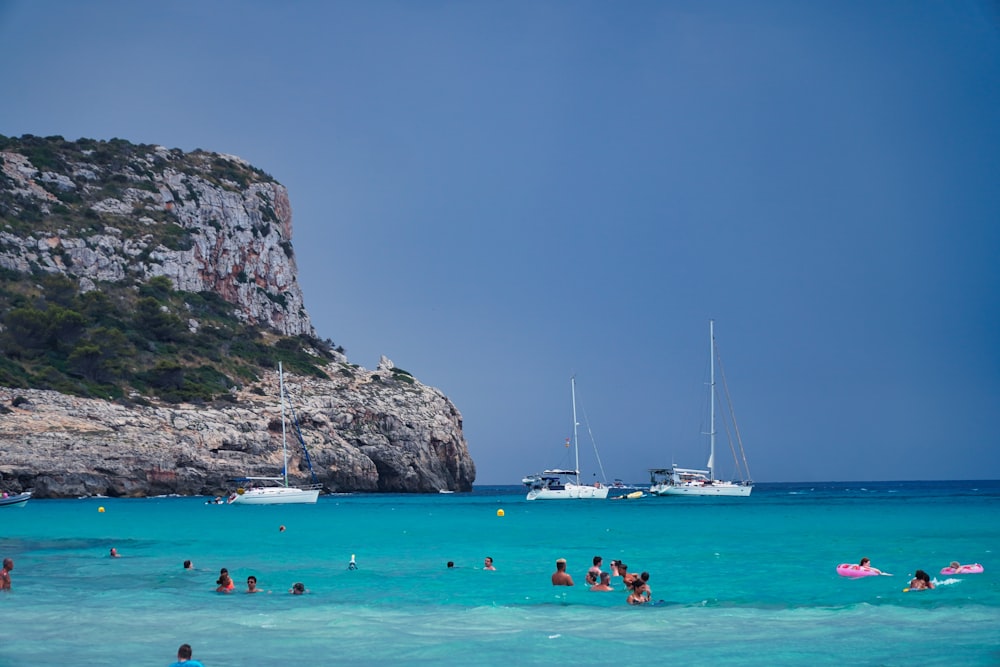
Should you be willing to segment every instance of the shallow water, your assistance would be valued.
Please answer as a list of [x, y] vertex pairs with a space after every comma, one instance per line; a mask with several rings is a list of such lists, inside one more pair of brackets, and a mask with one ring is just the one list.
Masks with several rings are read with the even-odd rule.
[[[632, 659], [751, 665], [1000, 665], [1000, 586], [993, 551], [1000, 542], [1000, 482], [759, 485], [748, 499], [651, 498], [619, 501], [526, 502], [519, 487], [483, 488], [471, 494], [326, 496], [316, 506], [207, 506], [202, 498], [33, 500], [24, 508], [0, 509], [0, 556], [15, 558], [12, 593], [0, 596], [0, 667], [39, 665], [166, 665], [180, 643], [191, 643], [205, 665], [450, 664], [498, 665], [564, 662], [593, 665]], [[649, 571], [656, 607], [627, 607], [624, 592], [595, 593], [580, 584], [594, 554], [625, 561], [631, 571]], [[865, 556], [892, 576], [850, 580], [836, 576], [835, 565]], [[556, 558], [565, 557], [578, 586], [553, 589], [548, 580]], [[902, 593], [917, 567], [930, 572], [940, 583], [934, 591]], [[984, 563], [984, 574], [946, 577], [937, 572], [953, 560]], [[224, 596], [213, 591], [220, 567], [230, 569], [238, 592]], [[251, 596], [241, 593], [249, 573], [267, 593]], [[296, 580], [307, 584], [307, 596], [287, 594]], [[496, 573], [481, 570], [486, 555], [495, 558]], [[195, 571], [183, 571], [184, 559], [194, 560]], [[360, 569], [345, 568], [354, 553]], [[107, 557], [113, 545], [123, 557]]]

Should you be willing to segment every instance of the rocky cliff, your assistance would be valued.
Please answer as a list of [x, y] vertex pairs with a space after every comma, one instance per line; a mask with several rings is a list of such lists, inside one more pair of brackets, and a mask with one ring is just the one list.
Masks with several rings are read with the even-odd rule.
[[[274, 372], [237, 393], [235, 403], [216, 407], [176, 406], [123, 406], [112, 402], [75, 397], [49, 391], [0, 388], [0, 473], [9, 491], [33, 488], [37, 497], [72, 497], [89, 495], [142, 496], [168, 493], [220, 495], [233, 488], [232, 478], [244, 476], [273, 476], [281, 474], [283, 452], [278, 373]], [[286, 426], [290, 481], [304, 483], [313, 481], [308, 465], [328, 490], [355, 491], [436, 492], [441, 489], [469, 491], [476, 472], [462, 435], [461, 415], [440, 391], [422, 385], [384, 359], [376, 372], [344, 366], [328, 381], [284, 375], [288, 403]], [[296, 437], [295, 423], [308, 451], [309, 463]]]
[[0, 266], [24, 273], [38, 270], [68, 274], [81, 280], [84, 290], [94, 289], [96, 284], [132, 280], [142, 282], [156, 276], [167, 276], [178, 290], [189, 292], [213, 291], [238, 307], [234, 311], [248, 323], [259, 324], [287, 335], [314, 332], [300, 290], [292, 246], [292, 218], [287, 189], [238, 157], [198, 151], [188, 153], [159, 146], [140, 146], [117, 140], [103, 142], [24, 138], [10, 141], [0, 155], [0, 215], [5, 223], [0, 229]]
[[[0, 374], [12, 386], [0, 387], [0, 490], [34, 489], [36, 497], [128, 496], [225, 493], [232, 477], [279, 475], [282, 467], [281, 417], [276, 360], [286, 359], [285, 382], [310, 459], [288, 430], [289, 478], [308, 483], [313, 475], [329, 490], [415, 492], [471, 489], [476, 471], [463, 436], [461, 415], [449, 399], [384, 358], [375, 371], [349, 364], [341, 348], [319, 345], [299, 288], [291, 239], [291, 209], [285, 187], [239, 158], [200, 151], [190, 153], [127, 142], [0, 137], [0, 268], [9, 280], [0, 289], [0, 344], [5, 345]], [[236, 319], [220, 313], [204, 295], [220, 296]], [[141, 307], [140, 316], [109, 312], [108, 307]], [[131, 290], [146, 297], [138, 302], [121, 296]], [[89, 298], [95, 293], [116, 295], [105, 302]]]

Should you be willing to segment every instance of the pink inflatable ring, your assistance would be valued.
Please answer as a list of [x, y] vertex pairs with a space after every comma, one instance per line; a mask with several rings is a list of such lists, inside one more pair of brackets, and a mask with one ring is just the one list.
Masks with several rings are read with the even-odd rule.
[[947, 567], [941, 569], [940, 573], [944, 575], [969, 574], [981, 573], [985, 570], [981, 564], [974, 564], [962, 565], [957, 568]]
[[863, 566], [856, 564], [844, 563], [837, 566], [836, 570], [838, 575], [850, 578], [857, 578], [871, 576], [878, 576], [881, 572], [874, 568], [867, 566]]

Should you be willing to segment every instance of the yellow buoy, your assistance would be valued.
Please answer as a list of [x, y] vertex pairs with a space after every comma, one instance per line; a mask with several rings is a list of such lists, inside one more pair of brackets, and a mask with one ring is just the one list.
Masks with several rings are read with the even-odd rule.
[[503, 509], [498, 509], [497, 512], [497, 516], [499, 517], [503, 517], [505, 514]]
[[105, 508], [102, 506], [101, 505], [98, 509], [99, 514], [100, 513], [104, 513], [105, 512]]

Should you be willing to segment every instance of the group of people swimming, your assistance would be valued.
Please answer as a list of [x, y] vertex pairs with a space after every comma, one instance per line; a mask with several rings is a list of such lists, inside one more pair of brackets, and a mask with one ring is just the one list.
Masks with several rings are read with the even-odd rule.
[[[921, 569], [917, 569], [909, 583], [907, 591], [924, 590], [935, 589], [935, 584], [928, 573]], [[888, 574], [872, 566], [869, 558], [865, 557], [859, 561], [859, 566], [864, 569], [879, 575], [886, 575]], [[951, 561], [949, 568], [959, 574], [964, 566], [957, 561]]]
[[[585, 580], [591, 591], [615, 591], [610, 582], [612, 577], [621, 577], [624, 585], [629, 594], [626, 600], [629, 605], [641, 605], [651, 602], [651, 589], [648, 583], [650, 575], [647, 571], [638, 574], [628, 572], [628, 566], [619, 560], [612, 560], [610, 566], [610, 572], [606, 572], [601, 569], [604, 559], [600, 556], [594, 556], [592, 565], [585, 576]], [[567, 565], [566, 559], [560, 557], [556, 562], [556, 570], [551, 577], [552, 586], [574, 586], [574, 582], [570, 574], [566, 571]]]
[[[229, 573], [227, 568], [221, 568], [219, 577], [216, 582], [217, 585], [216, 592], [225, 594], [232, 593], [235, 589], [235, 584]], [[253, 575], [248, 575], [246, 583], [246, 593], [251, 594], [265, 592], [270, 593], [270, 591], [265, 591], [257, 587], [257, 578]], [[307, 592], [304, 583], [297, 582], [292, 585], [288, 592], [294, 595], [301, 595]], [[191, 561], [185, 561], [184, 564], [185, 569], [192, 569]]]

